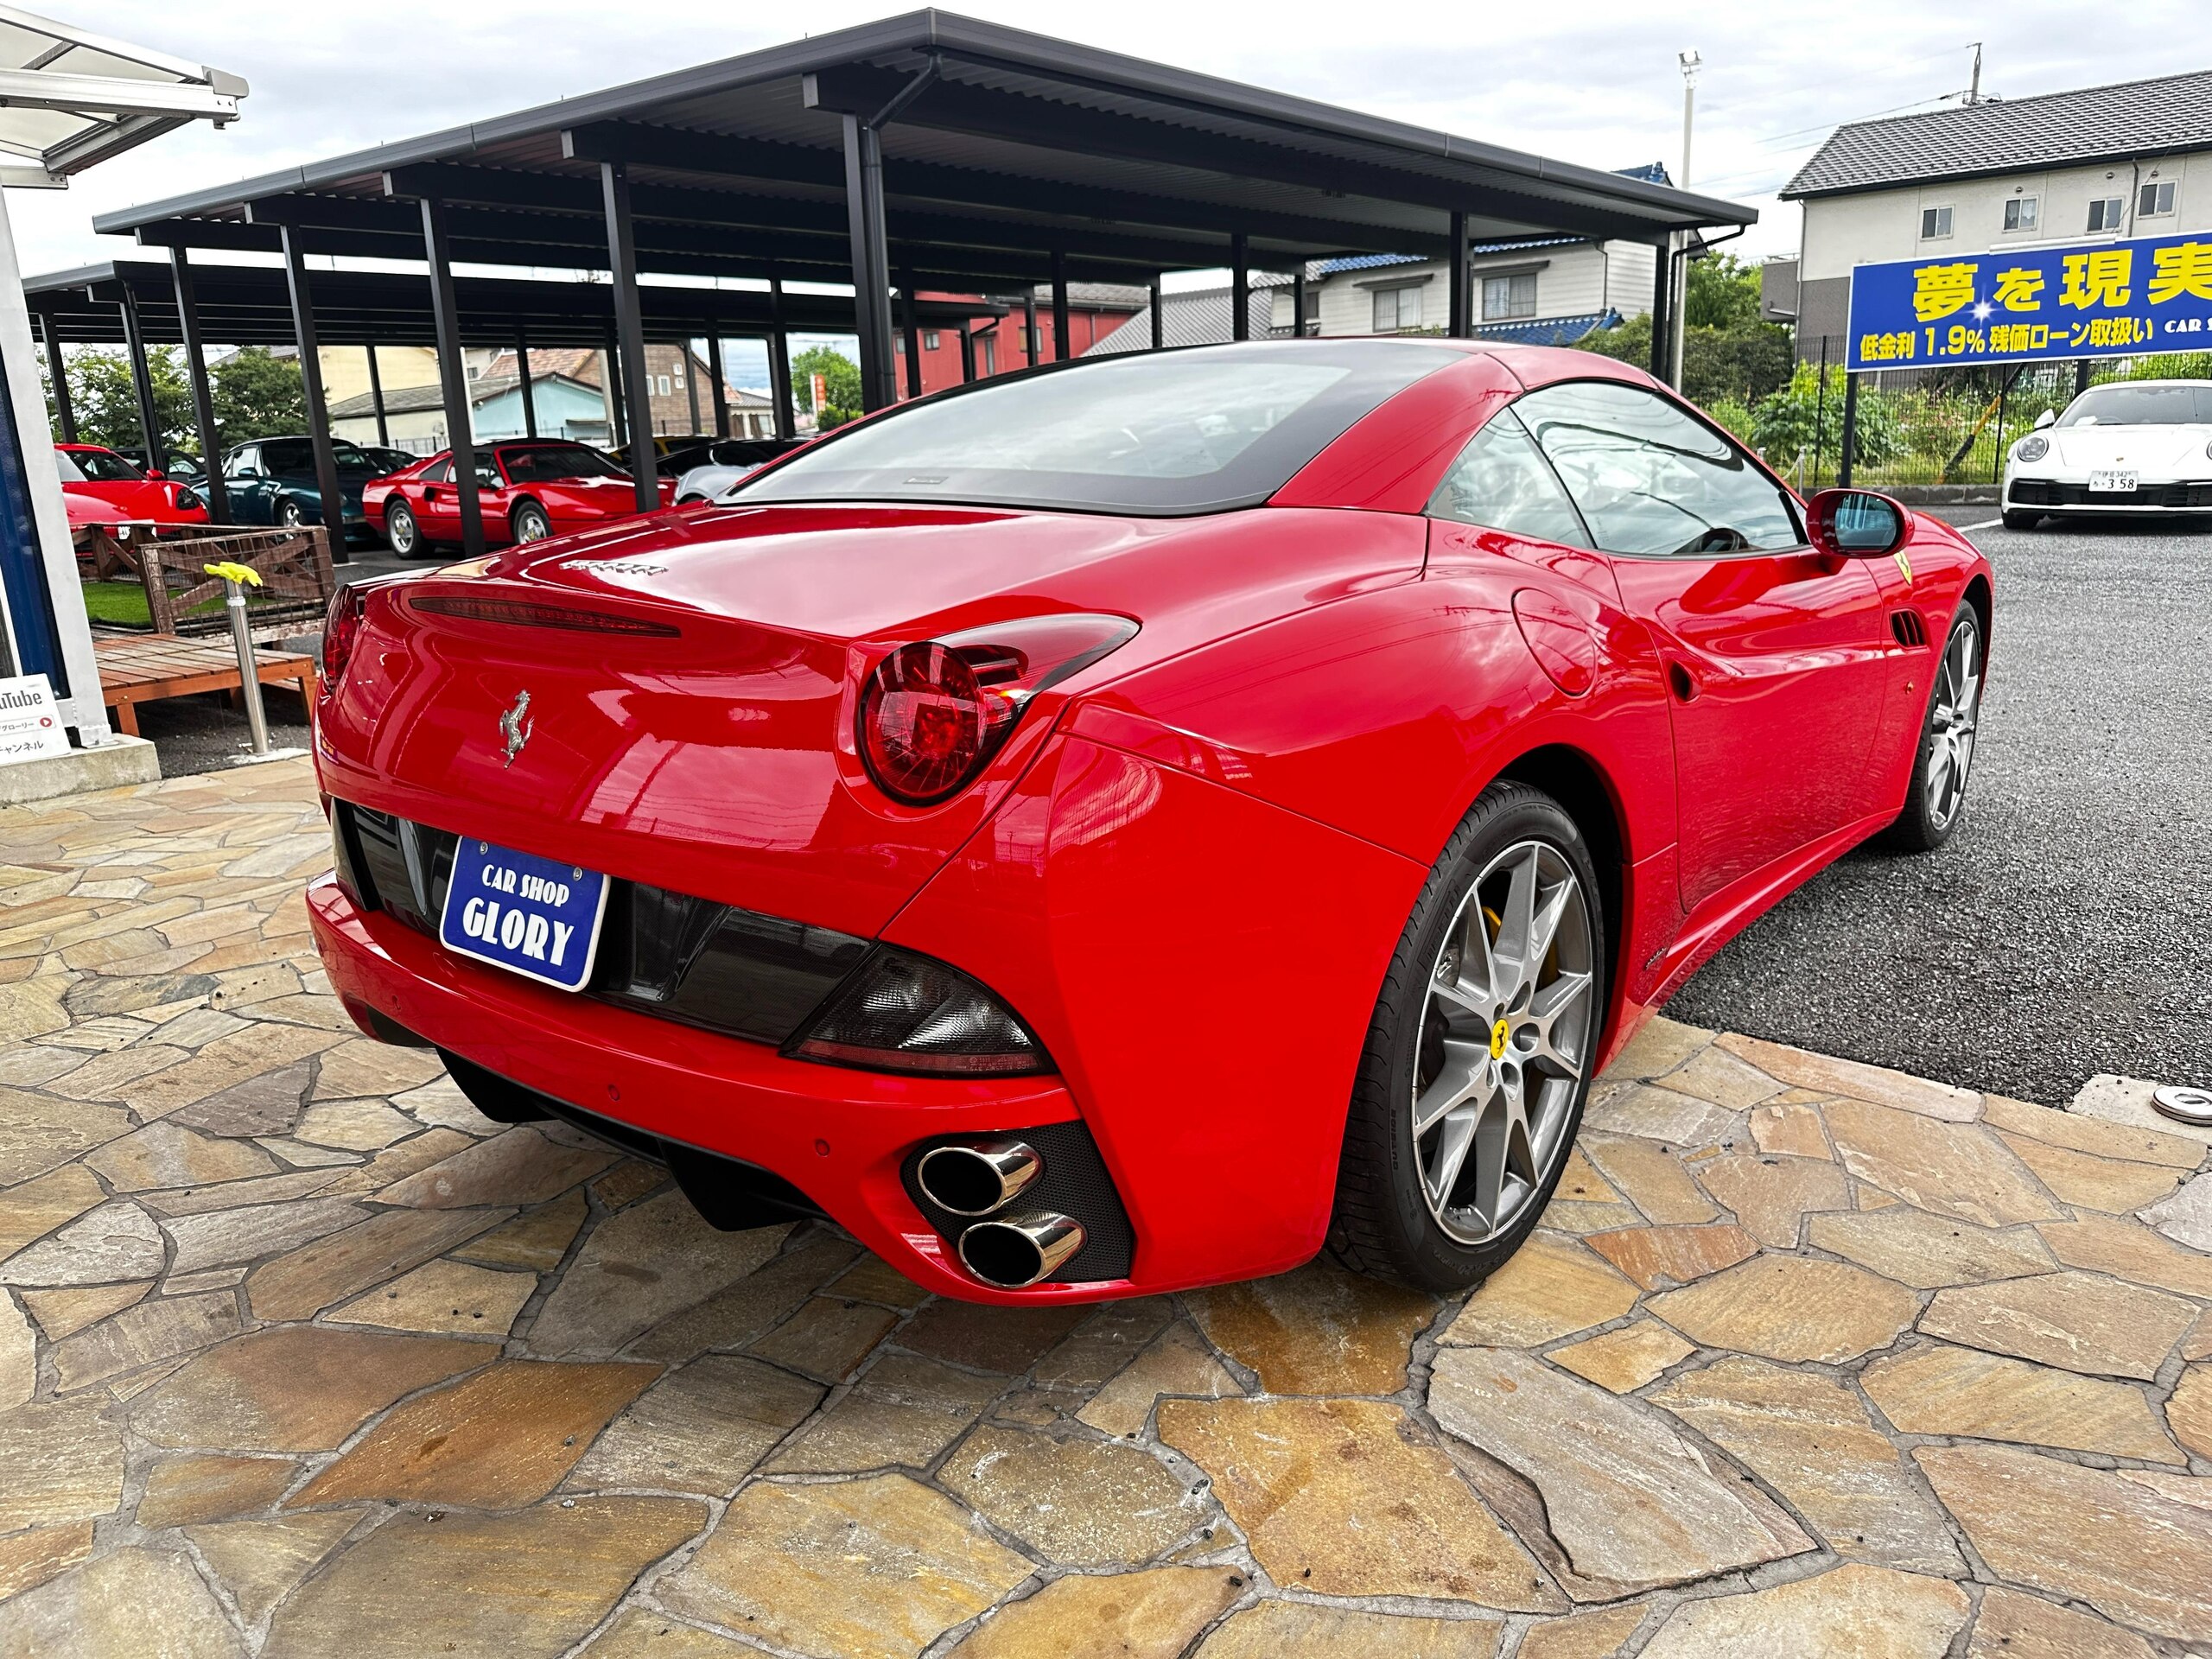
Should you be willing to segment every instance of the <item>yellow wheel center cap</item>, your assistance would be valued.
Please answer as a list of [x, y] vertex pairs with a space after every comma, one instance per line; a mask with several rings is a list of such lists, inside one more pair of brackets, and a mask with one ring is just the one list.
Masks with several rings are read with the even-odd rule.
[[1490, 1036], [1490, 1051], [1491, 1058], [1495, 1060], [1502, 1058], [1507, 1047], [1510, 1033], [1509, 1023], [1504, 1018], [1499, 1018], [1493, 1026]]

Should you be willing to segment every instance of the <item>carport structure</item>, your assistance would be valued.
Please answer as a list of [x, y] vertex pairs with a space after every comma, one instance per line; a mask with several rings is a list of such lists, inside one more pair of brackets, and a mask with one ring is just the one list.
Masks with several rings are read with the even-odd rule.
[[[149, 456], [162, 465], [146, 348], [150, 345], [183, 344], [203, 454], [209, 459], [208, 495], [217, 518], [227, 518], [202, 344], [295, 346], [304, 337], [326, 346], [437, 346], [439, 336], [433, 286], [419, 275], [386, 271], [314, 270], [296, 285], [283, 270], [261, 265], [193, 264], [181, 245], [168, 264], [125, 259], [28, 278], [26, 303], [52, 363], [66, 345], [124, 346], [130, 356]], [[788, 383], [788, 333], [839, 332], [852, 327], [853, 302], [844, 296], [783, 290], [780, 283], [768, 290], [640, 285], [636, 295], [643, 338], [656, 343], [707, 340], [716, 432], [727, 436], [729, 426], [721, 346], [728, 338], [764, 338], [779, 386]], [[607, 283], [515, 277], [461, 276], [451, 279], [454, 327], [460, 345], [516, 352], [526, 432], [537, 435], [528, 362], [532, 348], [611, 347], [618, 328], [614, 289]], [[918, 298], [913, 309], [918, 327], [965, 328], [979, 318], [1005, 315], [1007, 307], [974, 301]], [[55, 377], [56, 426], [63, 442], [75, 441], [74, 420], [65, 378]], [[792, 436], [788, 395], [776, 399], [777, 434]], [[327, 433], [327, 414], [318, 407], [309, 419], [315, 432]], [[381, 388], [371, 352], [371, 380], [381, 420]]]
[[[1157, 283], [1161, 273], [1228, 266], [1240, 294], [1254, 269], [1298, 271], [1307, 259], [1365, 251], [1408, 253], [1450, 261], [1449, 333], [1470, 327], [1467, 244], [1550, 231], [1674, 247], [1685, 232], [1754, 222], [1752, 210], [1711, 198], [938, 11], [921, 11], [97, 218], [96, 227], [156, 246], [282, 253], [292, 283], [305, 286], [311, 252], [428, 260], [448, 409], [464, 416], [452, 266], [457, 261], [608, 270], [631, 429], [646, 431], [643, 272], [850, 284], [867, 408], [883, 408], [898, 396], [894, 343], [919, 291], [994, 293], [1050, 283], [1056, 341], [1065, 356], [1069, 282]], [[1654, 359], [1664, 362], [1673, 261], [1661, 260]], [[636, 486], [641, 508], [657, 500], [651, 457], [640, 456]], [[463, 484], [464, 524], [475, 524], [474, 494]], [[448, 420], [466, 451], [466, 419]]]

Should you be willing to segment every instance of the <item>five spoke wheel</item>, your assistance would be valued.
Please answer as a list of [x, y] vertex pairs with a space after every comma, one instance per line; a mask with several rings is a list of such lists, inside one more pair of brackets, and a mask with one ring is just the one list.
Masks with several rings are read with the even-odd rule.
[[1511, 845], [1491, 860], [1465, 894], [1430, 973], [1411, 1108], [1415, 1156], [1424, 1197], [1439, 1226], [1462, 1244], [1482, 1244], [1512, 1227], [1564, 1154], [1574, 1100], [1591, 1056], [1598, 1013], [1592, 908], [1577, 873], [1556, 849], [1533, 839]]
[[1947, 829], [1963, 801], [1978, 723], [1981, 681], [1978, 632], [1973, 626], [1961, 626], [1952, 632], [1936, 678], [1929, 722], [1926, 807], [1930, 823], [1939, 830]]

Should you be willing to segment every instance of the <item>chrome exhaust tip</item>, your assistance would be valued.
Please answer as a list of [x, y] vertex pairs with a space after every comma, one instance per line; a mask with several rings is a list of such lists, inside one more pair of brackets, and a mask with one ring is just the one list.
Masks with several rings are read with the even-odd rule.
[[915, 1179], [928, 1198], [944, 1210], [963, 1217], [991, 1215], [1015, 1198], [1045, 1172], [1043, 1160], [1028, 1144], [1015, 1139], [1005, 1137], [937, 1147], [924, 1154], [916, 1167]]
[[1025, 1211], [972, 1225], [962, 1235], [957, 1246], [962, 1261], [976, 1278], [998, 1288], [1024, 1288], [1047, 1278], [1084, 1247], [1088, 1234], [1080, 1223], [1063, 1215], [1043, 1211]]

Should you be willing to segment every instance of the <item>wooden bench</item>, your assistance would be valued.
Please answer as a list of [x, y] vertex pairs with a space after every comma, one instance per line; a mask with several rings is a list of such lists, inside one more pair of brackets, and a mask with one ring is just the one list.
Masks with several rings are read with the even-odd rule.
[[[229, 642], [149, 635], [95, 639], [93, 649], [102, 683], [103, 702], [115, 711], [117, 728], [127, 734], [137, 735], [137, 704], [213, 691], [241, 692], [243, 681], [235, 652]], [[255, 655], [256, 678], [265, 684], [295, 684], [311, 718], [316, 693], [318, 671], [311, 656], [257, 649]]]

